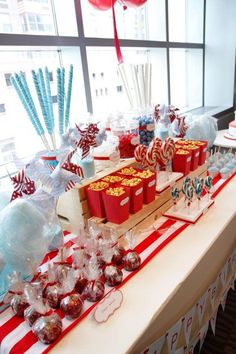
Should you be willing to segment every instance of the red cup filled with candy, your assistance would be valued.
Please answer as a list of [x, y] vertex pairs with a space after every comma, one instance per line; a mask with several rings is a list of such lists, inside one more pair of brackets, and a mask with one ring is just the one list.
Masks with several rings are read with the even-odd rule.
[[121, 182], [121, 186], [124, 186], [129, 188], [130, 190], [130, 213], [133, 214], [137, 212], [142, 209], [143, 203], [143, 180], [140, 178], [133, 177], [131, 178], [126, 178]]
[[126, 220], [127, 220], [129, 216], [130, 200], [130, 192], [128, 188], [122, 187], [115, 187], [113, 188], [111, 187], [107, 189], [102, 193], [106, 213], [106, 217], [108, 221], [116, 224], [120, 224]]
[[156, 188], [156, 173], [148, 169], [147, 170], [139, 171], [134, 174], [134, 177], [142, 179], [143, 183], [143, 202], [144, 204], [148, 204], [153, 201], [155, 200]]
[[93, 216], [103, 218], [106, 216], [103, 199], [102, 196], [102, 192], [108, 188], [110, 184], [104, 181], [99, 181], [97, 182], [92, 183], [84, 190], [86, 190], [86, 194], [91, 216]]

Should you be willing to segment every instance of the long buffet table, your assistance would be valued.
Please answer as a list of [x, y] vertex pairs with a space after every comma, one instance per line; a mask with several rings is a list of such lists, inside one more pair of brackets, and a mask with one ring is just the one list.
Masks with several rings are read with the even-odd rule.
[[[51, 351], [52, 353], [85, 354], [97, 353], [102, 354], [122, 354], [127, 353], [138, 354], [148, 345], [157, 339], [193, 306], [214, 280], [236, 245], [236, 177], [234, 177], [216, 197], [215, 203], [197, 223], [188, 227], [175, 238], [126, 284], [121, 288], [124, 298], [122, 305], [105, 323], [99, 324], [95, 322], [92, 312], [63, 338]], [[154, 220], [149, 217], [141, 224], [142, 230], [150, 227]], [[148, 234], [144, 232], [139, 237], [143, 238]], [[166, 352], [165, 346], [162, 353]]]

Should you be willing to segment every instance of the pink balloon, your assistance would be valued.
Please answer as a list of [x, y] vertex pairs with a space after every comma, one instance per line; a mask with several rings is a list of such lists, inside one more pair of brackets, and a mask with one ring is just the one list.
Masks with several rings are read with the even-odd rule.
[[98, 10], [100, 10], [105, 11], [109, 9], [115, 4], [116, 0], [88, 0], [91, 5]]
[[143, 5], [148, 1], [146, 0], [125, 0], [126, 5], [129, 7], [138, 7]]

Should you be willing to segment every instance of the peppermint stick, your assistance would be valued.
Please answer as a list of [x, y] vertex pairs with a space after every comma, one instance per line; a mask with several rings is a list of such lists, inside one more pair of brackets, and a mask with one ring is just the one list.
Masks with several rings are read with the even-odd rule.
[[70, 112], [71, 96], [72, 90], [73, 72], [73, 65], [70, 65], [69, 75], [68, 80], [68, 85], [66, 99], [65, 117], [65, 128], [67, 129], [69, 125]]
[[41, 125], [41, 122], [39, 125], [37, 119], [34, 118], [36, 117], [35, 115], [31, 105], [29, 102], [29, 98], [26, 97], [24, 93], [20, 87], [17, 83], [14, 77], [12, 75], [11, 80], [11, 82], [17, 93], [23, 106], [24, 107], [33, 126], [36, 132], [40, 137], [44, 145], [47, 150], [50, 150], [50, 147], [44, 134], [44, 131]]

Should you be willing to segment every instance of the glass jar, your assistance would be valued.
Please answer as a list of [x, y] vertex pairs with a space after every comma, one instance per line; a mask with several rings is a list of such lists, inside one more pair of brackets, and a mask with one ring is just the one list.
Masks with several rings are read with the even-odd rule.
[[123, 158], [133, 158], [134, 156], [134, 151], [136, 146], [140, 143], [139, 132], [139, 124], [138, 120], [133, 118], [129, 115], [128, 114], [125, 118], [123, 115], [119, 115], [116, 119], [111, 122], [111, 128], [113, 135], [118, 137], [119, 141], [119, 145], [120, 157]]
[[139, 120], [139, 129], [140, 143], [144, 145], [148, 146], [153, 139], [155, 135], [155, 124], [153, 115], [149, 112], [144, 112], [140, 115]]

